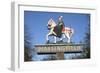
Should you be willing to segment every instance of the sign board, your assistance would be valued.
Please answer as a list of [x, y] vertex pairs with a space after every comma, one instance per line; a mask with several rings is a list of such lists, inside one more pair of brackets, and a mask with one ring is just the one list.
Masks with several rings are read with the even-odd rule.
[[50, 54], [59, 52], [70, 53], [75, 53], [82, 52], [83, 48], [84, 48], [84, 44], [44, 44], [46, 45], [42, 44], [38, 44], [40, 45], [35, 45], [35, 48], [38, 54]]

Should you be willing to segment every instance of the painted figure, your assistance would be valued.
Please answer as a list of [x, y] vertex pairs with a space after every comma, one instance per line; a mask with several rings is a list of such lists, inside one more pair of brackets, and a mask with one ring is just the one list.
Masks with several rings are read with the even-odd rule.
[[58, 37], [61, 37], [62, 33], [62, 29], [64, 28], [64, 24], [63, 19], [62, 21], [63, 16], [59, 16], [58, 20], [57, 31], [58, 31], [57, 34]]
[[[71, 38], [74, 33], [74, 29], [67, 27], [65, 27], [63, 21], [62, 20], [62, 16], [60, 16], [59, 19], [58, 25], [56, 25], [56, 24], [52, 18], [49, 20], [47, 25], [49, 32], [46, 36], [46, 40], [48, 43], [49, 39], [48, 37], [51, 35], [55, 36], [54, 37], [54, 43], [56, 43], [56, 37], [59, 37], [61, 41], [62, 40], [64, 39], [62, 38], [67, 38], [68, 39], [67, 43], [70, 43], [71, 42]], [[58, 29], [59, 29], [59, 30], [58, 31]], [[64, 36], [61, 36], [62, 35]]]

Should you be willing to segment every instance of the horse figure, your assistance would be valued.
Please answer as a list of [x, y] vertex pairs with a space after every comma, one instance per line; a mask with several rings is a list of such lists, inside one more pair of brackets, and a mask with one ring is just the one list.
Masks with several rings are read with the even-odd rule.
[[71, 28], [62, 26], [61, 35], [62, 35], [64, 36], [62, 37], [63, 36], [59, 37], [57, 31], [57, 29], [58, 31], [57, 26], [53, 19], [51, 18], [48, 22], [47, 26], [49, 31], [49, 32], [46, 36], [46, 40], [48, 43], [49, 39], [48, 37], [52, 35], [54, 36], [54, 43], [58, 42], [56, 40], [57, 36], [58, 37], [61, 39], [59, 40], [63, 40], [63, 38], [66, 38], [68, 39], [67, 43], [70, 43], [71, 42], [71, 38], [74, 32], [75, 31]]

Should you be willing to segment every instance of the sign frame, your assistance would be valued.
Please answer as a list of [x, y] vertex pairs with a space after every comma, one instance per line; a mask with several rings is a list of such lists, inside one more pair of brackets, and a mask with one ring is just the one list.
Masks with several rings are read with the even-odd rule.
[[[52, 69], [56, 67], [59, 68], [63, 67], [67, 67], [71, 66], [71, 67], [75, 66], [73, 67], [86, 66], [91, 66], [91, 65], [95, 66], [96, 64], [96, 51], [95, 47], [93, 38], [94, 38], [96, 37], [92, 35], [95, 35], [96, 30], [95, 26], [96, 28], [96, 9], [95, 7], [78, 5], [52, 5], [40, 4], [42, 5], [36, 4], [36, 5], [32, 3], [25, 3], [17, 2], [13, 2], [11, 8], [12, 8], [11, 11], [11, 26], [12, 32], [11, 30], [12, 36], [11, 34], [12, 39], [11, 54], [11, 69], [15, 71], [26, 70], [32, 70], [47, 69], [51, 68]], [[23, 24], [23, 10], [31, 10], [35, 11], [33, 10], [46, 11], [50, 11], [52, 12], [56, 10], [56, 12], [66, 12], [66, 9], [70, 10], [72, 10], [68, 12], [75, 12], [86, 13], [90, 13], [91, 15], [91, 33], [92, 31], [91, 36], [91, 59], [73, 60], [59, 61], [61, 60], [56, 61], [52, 61], [40, 62], [24, 62], [23, 57], [24, 57], [23, 53], [24, 55], [24, 50], [22, 49], [24, 44], [23, 39], [24, 32], [23, 29], [24, 29], [23, 26], [24, 22]]]

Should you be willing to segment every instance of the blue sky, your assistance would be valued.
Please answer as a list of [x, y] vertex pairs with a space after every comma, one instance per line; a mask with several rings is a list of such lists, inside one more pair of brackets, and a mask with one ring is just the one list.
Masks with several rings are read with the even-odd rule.
[[33, 38], [30, 40], [32, 43], [33, 44], [44, 44], [46, 40], [45, 39], [47, 32], [48, 34], [47, 24], [48, 20], [52, 17], [53, 19], [56, 23], [58, 22], [58, 18], [59, 16], [63, 16], [63, 20], [66, 27], [70, 27], [74, 29], [75, 33], [74, 31], [74, 34], [72, 38], [72, 41], [77, 43], [83, 40], [83, 39], [85, 35], [84, 35], [86, 31], [87, 26], [90, 20], [89, 21], [90, 14], [76, 13], [66, 13], [50, 12], [46, 12], [30, 11], [24, 11], [24, 24], [26, 28], [25, 27], [25, 31]]

